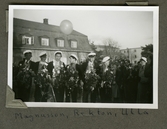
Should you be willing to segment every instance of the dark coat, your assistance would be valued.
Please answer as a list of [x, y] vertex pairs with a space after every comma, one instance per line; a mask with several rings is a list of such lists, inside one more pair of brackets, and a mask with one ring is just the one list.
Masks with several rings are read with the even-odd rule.
[[[32, 69], [30, 70], [35, 71], [35, 62], [34, 62], [30, 60], [29, 64], [30, 62], [30, 68], [28, 69]], [[18, 67], [21, 68], [21, 66], [23, 66], [25, 62], [25, 59], [24, 59], [18, 63]], [[19, 68], [19, 70], [20, 70], [20, 69]]]
[[[52, 77], [53, 73], [54, 65], [53, 66], [53, 61], [52, 61], [48, 63], [48, 67], [47, 67], [49, 75]], [[65, 66], [64, 62], [60, 62], [63, 64], [63, 68], [65, 68]]]
[[[82, 69], [81, 65], [77, 64], [76, 63], [75, 67], [78, 73], [79, 79], [82, 80]], [[65, 69], [67, 70], [67, 69], [69, 65], [67, 65]]]
[[[85, 63], [84, 61], [80, 67], [81, 67], [81, 73], [80, 77], [81, 75], [81, 79], [84, 83], [85, 80], [84, 78], [85, 76], [86, 71], [87, 69], [89, 60], [88, 62], [88, 59]], [[101, 71], [101, 68], [95, 60], [94, 63], [94, 69], [96, 70], [96, 74], [99, 75], [100, 75]]]
[[39, 63], [40, 61], [36, 62], [35, 61], [35, 66], [34, 70], [36, 71], [34, 71], [36, 75], [38, 72]]
[[39, 73], [38, 72], [39, 65], [40, 61], [36, 61], [38, 62], [35, 62], [34, 69], [35, 74]]
[[[30, 101], [31, 98], [30, 98], [32, 94], [31, 93], [31, 89], [33, 80], [32, 77], [34, 76], [32, 76], [33, 74], [31, 73], [30, 77], [28, 77], [25, 81], [22, 77], [25, 75], [21, 74], [23, 72], [21, 72], [25, 66], [24, 67], [25, 59], [24, 59], [18, 63], [18, 68], [17, 81], [18, 93], [15, 94], [18, 94], [17, 98], [21, 99], [23, 101]], [[30, 65], [29, 69], [33, 71], [35, 71], [35, 62], [34, 62], [30, 60], [29, 65], [30, 63]]]

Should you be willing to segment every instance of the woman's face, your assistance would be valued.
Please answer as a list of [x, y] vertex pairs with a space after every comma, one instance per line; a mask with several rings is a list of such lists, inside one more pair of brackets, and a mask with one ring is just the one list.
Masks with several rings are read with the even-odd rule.
[[61, 57], [62, 57], [61, 54], [56, 54], [55, 56], [55, 60], [58, 61], [60, 61]]
[[44, 61], [42, 62], [46, 61], [46, 57], [48, 56], [42, 56], [41, 59], [41, 61]]

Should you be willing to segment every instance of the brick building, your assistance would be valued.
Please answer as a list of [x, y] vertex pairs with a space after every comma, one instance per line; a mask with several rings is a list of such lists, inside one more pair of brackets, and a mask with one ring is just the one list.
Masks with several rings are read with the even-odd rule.
[[40, 60], [39, 56], [40, 52], [45, 51], [47, 52], [47, 60], [48, 62], [53, 60], [54, 58], [54, 52], [60, 49], [63, 53], [62, 62], [63, 60], [65, 64], [68, 64], [68, 58], [71, 53], [78, 55], [79, 61], [84, 60], [87, 56], [88, 53], [92, 51], [88, 41], [88, 37], [85, 35], [74, 30], [72, 32], [69, 36], [64, 34], [60, 31], [60, 27], [55, 25], [51, 25], [48, 23], [48, 19], [43, 19], [43, 23], [36, 22], [20, 19], [14, 18], [13, 39], [13, 62], [16, 63], [21, 60], [22, 60], [23, 56], [23, 51], [28, 49], [33, 51], [32, 52], [32, 61], [36, 61]]

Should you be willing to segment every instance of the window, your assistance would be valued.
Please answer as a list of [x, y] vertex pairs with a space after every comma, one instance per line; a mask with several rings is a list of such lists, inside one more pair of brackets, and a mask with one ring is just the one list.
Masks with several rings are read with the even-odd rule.
[[126, 51], [123, 52], [126, 53]]
[[29, 36], [23, 35], [22, 38], [22, 44], [29, 45], [35, 44], [34, 43], [34, 37], [33, 36]]
[[49, 46], [49, 38], [41, 38], [41, 45], [44, 46]]
[[133, 51], [136, 52], [136, 50]]
[[135, 57], [136, 58], [137, 58], [136, 54]]
[[64, 40], [62, 39], [57, 39], [57, 46], [60, 47], [64, 47]]
[[77, 41], [71, 41], [71, 48], [77, 48]]

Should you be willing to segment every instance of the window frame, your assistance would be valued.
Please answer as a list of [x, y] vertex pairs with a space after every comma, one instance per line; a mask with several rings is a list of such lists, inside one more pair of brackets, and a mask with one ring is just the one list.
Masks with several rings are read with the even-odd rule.
[[[61, 38], [57, 38], [59, 39], [56, 39], [56, 46], [62, 48], [66, 47], [65, 46], [65, 40]], [[62, 43], [58, 43], [58, 41], [59, 41], [63, 41], [63, 45], [58, 45]]]
[[[21, 44], [24, 45], [34, 45], [34, 36], [30, 35], [28, 35], [24, 34], [23, 36], [22, 34], [21, 40]], [[30, 43], [25, 42], [28, 41], [25, 39], [29, 39]]]
[[[70, 40], [70, 47], [76, 49], [78, 48], [78, 44], [77, 40]], [[73, 45], [73, 46], [77, 46], [76, 47], [72, 47], [72, 46], [72, 42], [75, 42], [77, 44]]]
[[[40, 39], [41, 43], [41, 46], [49, 47], [50, 45], [50, 39], [47, 37], [41, 37], [41, 41]], [[47, 44], [49, 45], [46, 45], [42, 44], [42, 40], [47, 40], [49, 42]]]

